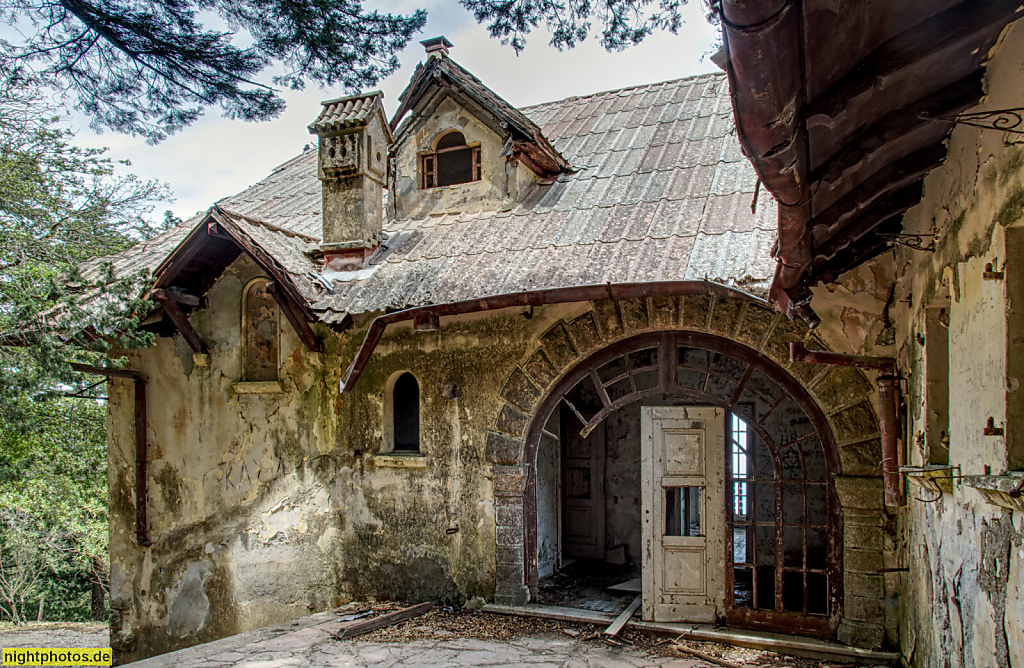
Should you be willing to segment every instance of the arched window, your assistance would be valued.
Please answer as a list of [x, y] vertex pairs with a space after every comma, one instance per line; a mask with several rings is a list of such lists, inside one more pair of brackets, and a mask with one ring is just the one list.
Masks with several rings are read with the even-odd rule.
[[256, 280], [248, 285], [243, 295], [243, 337], [244, 341], [243, 380], [252, 382], [267, 381], [274, 381], [278, 379], [279, 340], [279, 310], [273, 297], [268, 290], [269, 280]]
[[435, 151], [421, 156], [421, 180], [422, 188], [430, 188], [471, 182], [481, 179], [481, 158], [479, 146], [468, 146], [464, 135], [457, 131], [452, 131], [441, 137], [436, 146]]
[[419, 452], [419, 390], [418, 383], [411, 373], [405, 372], [397, 379], [392, 390], [392, 402], [394, 451]]

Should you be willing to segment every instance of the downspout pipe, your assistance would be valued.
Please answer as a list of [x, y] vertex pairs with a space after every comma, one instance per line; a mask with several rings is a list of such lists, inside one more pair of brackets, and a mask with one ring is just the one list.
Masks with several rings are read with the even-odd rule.
[[770, 303], [737, 288], [705, 280], [701, 281], [669, 281], [638, 283], [610, 283], [534, 290], [410, 308], [381, 315], [373, 320], [357, 353], [341, 380], [341, 393], [351, 393], [389, 324], [434, 317], [461, 315], [513, 307], [523, 307], [600, 300], [614, 300], [631, 298], [664, 297], [691, 295], [708, 295], [753, 300], [771, 309]]
[[796, 362], [840, 366], [879, 370], [877, 381], [878, 385], [879, 416], [882, 446], [882, 459], [881, 466], [883, 478], [885, 501], [886, 506], [904, 506], [906, 502], [904, 493], [900, 483], [898, 451], [898, 398], [899, 392], [896, 359], [887, 357], [876, 357], [807, 350], [802, 342], [790, 342], [790, 360]]
[[71, 368], [82, 373], [134, 380], [135, 440], [136, 467], [135, 471], [136, 511], [136, 533], [138, 544], [143, 547], [151, 547], [152, 543], [148, 531], [148, 451], [147, 428], [147, 382], [145, 376], [138, 372], [130, 370], [102, 368], [78, 363], [70, 363]]

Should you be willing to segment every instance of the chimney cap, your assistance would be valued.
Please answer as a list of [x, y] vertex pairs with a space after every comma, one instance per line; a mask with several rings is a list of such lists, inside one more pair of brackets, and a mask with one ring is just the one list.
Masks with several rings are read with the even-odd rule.
[[425, 50], [428, 55], [438, 54], [439, 55], [446, 56], [448, 52], [448, 49], [454, 46], [446, 37], [442, 36], [441, 36], [420, 41], [420, 44], [424, 46]]

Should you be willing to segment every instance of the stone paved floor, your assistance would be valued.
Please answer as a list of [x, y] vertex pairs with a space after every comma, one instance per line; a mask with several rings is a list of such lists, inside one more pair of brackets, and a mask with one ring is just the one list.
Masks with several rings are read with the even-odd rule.
[[[132, 668], [268, 668], [355, 667], [403, 668], [449, 666], [461, 667], [520, 666], [530, 668], [703, 668], [714, 665], [696, 659], [665, 656], [664, 648], [614, 647], [600, 640], [583, 641], [558, 630], [536, 631], [517, 638], [489, 639], [439, 636], [401, 641], [383, 640], [373, 634], [359, 638], [339, 641], [332, 636], [342, 626], [333, 619], [326, 621], [323, 614], [302, 620], [301, 627], [295, 631], [296, 622], [228, 638], [131, 664]], [[787, 661], [765, 663], [743, 662], [745, 666], [806, 666]]]

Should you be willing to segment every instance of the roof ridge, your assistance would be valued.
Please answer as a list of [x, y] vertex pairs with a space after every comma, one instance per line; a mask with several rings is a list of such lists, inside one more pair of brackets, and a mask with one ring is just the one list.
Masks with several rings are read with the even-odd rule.
[[571, 96], [565, 98], [519, 107], [521, 111], [531, 110], [546, 106], [565, 103], [571, 101], [581, 100], [608, 94], [666, 84], [674, 84], [689, 80], [695, 80], [703, 78], [723, 78], [726, 76], [724, 72], [708, 72], [710, 73], [697, 74], [679, 78], [641, 84], [614, 89], [599, 91], [583, 95]]
[[228, 216], [238, 218], [253, 224], [284, 235], [301, 239], [310, 243], [318, 244], [322, 241], [315, 237], [286, 228], [278, 226], [263, 220], [229, 209], [218, 204], [214, 207]]

